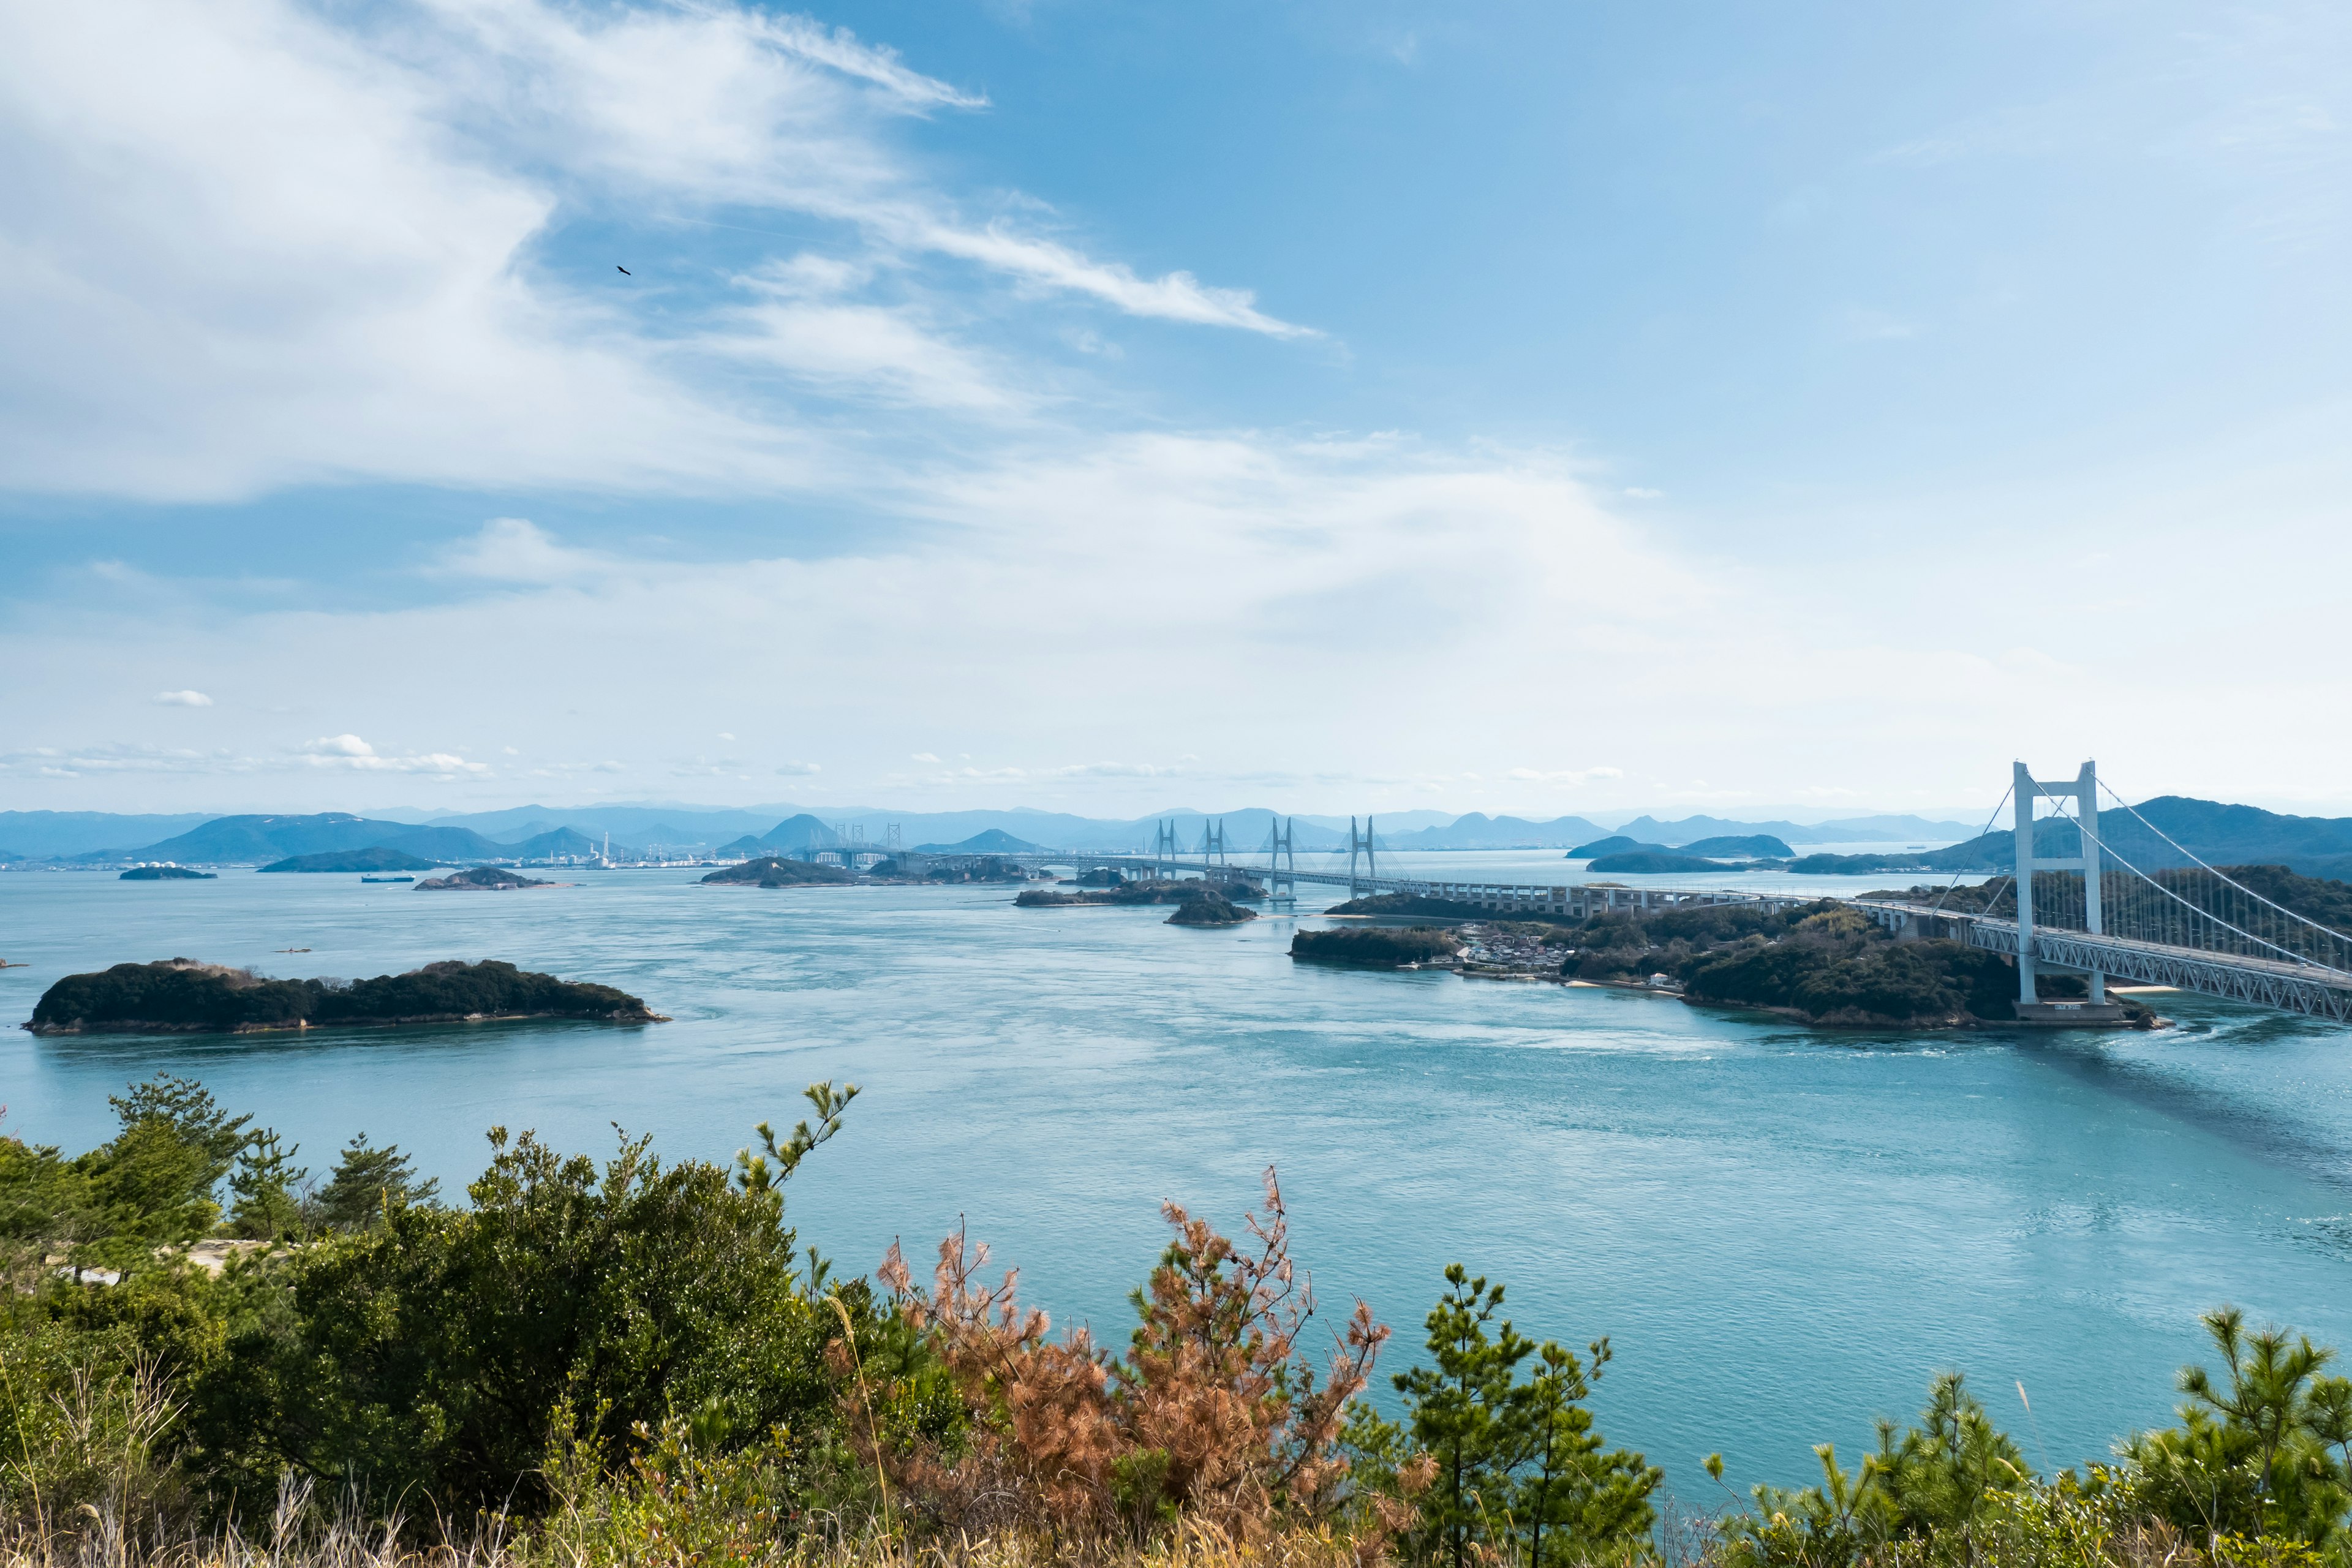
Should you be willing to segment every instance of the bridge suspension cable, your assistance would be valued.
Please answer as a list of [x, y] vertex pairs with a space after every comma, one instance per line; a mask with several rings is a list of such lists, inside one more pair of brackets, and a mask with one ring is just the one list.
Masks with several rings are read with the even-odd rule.
[[[2267, 955], [2295, 965], [2352, 974], [2352, 937], [2282, 905], [2205, 862], [2151, 823], [2102, 781], [2102, 788], [2131, 819], [2189, 864], [2148, 870], [2065, 809], [2065, 797], [2057, 797], [2057, 815], [2125, 874], [2101, 877], [2105, 930], [2111, 935], [2168, 946], [2253, 957]], [[2037, 886], [2036, 923], [2083, 930], [2087, 889], [2080, 877], [2041, 873], [2035, 879], [2057, 895], [2045, 910]]]

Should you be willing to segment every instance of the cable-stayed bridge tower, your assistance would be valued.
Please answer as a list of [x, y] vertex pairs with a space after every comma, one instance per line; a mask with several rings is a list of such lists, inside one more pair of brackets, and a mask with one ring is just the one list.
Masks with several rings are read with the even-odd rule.
[[1270, 902], [1294, 904], [1296, 898], [1295, 819], [1276, 817], [1271, 820], [1268, 850], [1269, 875], [1267, 884]]
[[1360, 837], [1355, 819], [1351, 815], [1349, 831], [1349, 888], [1351, 900], [1359, 896], [1360, 881], [1357, 868], [1360, 851], [1362, 858], [1362, 879], [1370, 879], [1378, 877], [1373, 847], [1372, 818], [1368, 816], [1364, 820], [1362, 830]]

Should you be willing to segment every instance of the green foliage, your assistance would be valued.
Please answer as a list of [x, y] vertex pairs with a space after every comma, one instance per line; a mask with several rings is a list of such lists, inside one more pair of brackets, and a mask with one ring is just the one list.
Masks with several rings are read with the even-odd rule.
[[214, 1196], [220, 1183], [257, 1134], [248, 1130], [249, 1116], [228, 1117], [201, 1085], [164, 1073], [110, 1100], [121, 1129], [116, 1138], [72, 1162], [86, 1200], [77, 1217], [80, 1233], [70, 1254], [74, 1262], [127, 1270], [151, 1266], [156, 1247], [184, 1244], [208, 1232], [221, 1214]]
[[[1408, 1418], [1401, 1429], [1360, 1406], [1345, 1435], [1366, 1486], [1392, 1489], [1417, 1452], [1432, 1476], [1410, 1543], [1422, 1554], [1460, 1567], [1500, 1551], [1531, 1568], [1588, 1560], [1597, 1551], [1645, 1542], [1655, 1520], [1650, 1499], [1664, 1476], [1634, 1452], [1605, 1449], [1585, 1402], [1612, 1354], [1605, 1338], [1589, 1346], [1589, 1362], [1552, 1342], [1538, 1345], [1499, 1318], [1506, 1290], [1456, 1264], [1444, 1270], [1448, 1289], [1425, 1319], [1430, 1364], [1398, 1373], [1391, 1380], [1405, 1399]], [[1531, 1375], [1522, 1383], [1518, 1369], [1532, 1357]]]
[[2186, 1531], [2208, 1537], [2236, 1533], [2258, 1540], [2275, 1535], [2321, 1549], [2344, 1542], [2346, 1512], [2352, 1499], [2352, 1382], [2321, 1374], [2334, 1353], [2285, 1329], [2248, 1330], [2239, 1309], [2225, 1307], [2205, 1314], [2202, 1320], [2224, 1366], [2220, 1381], [2201, 1364], [2183, 1368], [2178, 1385], [2189, 1398], [2179, 1409], [2179, 1426], [2131, 1436], [2119, 1450], [2129, 1463], [2131, 1490], [2139, 1506]]
[[[352, 1193], [376, 1192], [376, 1218], [365, 1230], [306, 1247], [285, 1264], [285, 1311], [252, 1318], [195, 1389], [196, 1422], [216, 1486], [251, 1508], [265, 1500], [283, 1467], [381, 1497], [413, 1489], [451, 1506], [542, 1502], [550, 1415], [562, 1406], [590, 1414], [575, 1440], [593, 1445], [608, 1466], [625, 1462], [633, 1433], [698, 1411], [708, 1429], [750, 1435], [829, 1422], [836, 1394], [823, 1352], [835, 1321], [794, 1273], [794, 1234], [782, 1225], [782, 1181], [803, 1155], [836, 1131], [849, 1094], [814, 1088], [822, 1122], [746, 1159], [738, 1174], [699, 1161], [664, 1165], [641, 1140], [626, 1140], [604, 1166], [494, 1129], [490, 1169], [468, 1188], [468, 1211], [394, 1199], [405, 1168], [383, 1150], [346, 1156]], [[873, 1325], [872, 1298], [861, 1281], [838, 1290], [855, 1324]]]
[[247, 1239], [275, 1240], [297, 1237], [307, 1228], [299, 1191], [308, 1180], [309, 1170], [292, 1163], [299, 1146], [285, 1147], [275, 1131], [264, 1131], [251, 1138], [228, 1182], [234, 1197], [228, 1219], [236, 1236]]
[[839, 1132], [846, 1107], [860, 1092], [860, 1086], [848, 1083], [836, 1091], [831, 1080], [820, 1080], [802, 1091], [818, 1116], [814, 1127], [806, 1119], [797, 1123], [791, 1137], [779, 1145], [770, 1122], [760, 1122], [755, 1129], [763, 1152], [756, 1155], [748, 1148], [737, 1152], [737, 1182], [746, 1193], [765, 1194], [774, 1191], [795, 1172], [807, 1154]]
[[1687, 965], [1683, 975], [1687, 994], [1696, 1000], [1789, 1008], [1817, 1023], [1931, 1022], [2011, 1017], [2016, 973], [1996, 955], [1953, 942], [1894, 942], [1858, 933], [1821, 932], [1705, 957]]
[[410, 1157], [401, 1152], [395, 1143], [373, 1148], [363, 1131], [356, 1134], [342, 1152], [327, 1184], [318, 1193], [315, 1207], [318, 1224], [341, 1233], [362, 1231], [387, 1222], [392, 1212], [409, 1205], [429, 1204], [438, 1195], [437, 1180], [415, 1181]]
[[1429, 927], [1365, 927], [1295, 932], [1291, 948], [1292, 958], [1371, 967], [1392, 967], [1448, 957], [1461, 951], [1462, 942], [1449, 931]]
[[[1884, 1418], [1878, 1424], [1878, 1449], [1852, 1472], [1840, 1466], [1832, 1444], [1814, 1449], [1823, 1475], [1820, 1485], [1799, 1489], [1759, 1486], [1754, 1489], [1755, 1511], [1734, 1516], [1724, 1523], [1733, 1568], [1788, 1568], [1856, 1562], [1882, 1553], [1892, 1542], [1969, 1539], [2002, 1508], [2009, 1494], [2033, 1482], [2013, 1441], [1995, 1426], [1958, 1373], [1938, 1375], [1918, 1425], [1904, 1431]], [[1712, 1456], [1708, 1473], [1721, 1479], [1721, 1457]]]

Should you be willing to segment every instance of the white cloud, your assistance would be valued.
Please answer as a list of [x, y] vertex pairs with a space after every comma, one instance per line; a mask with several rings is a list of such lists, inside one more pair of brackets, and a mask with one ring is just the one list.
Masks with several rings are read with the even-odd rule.
[[1622, 493], [1628, 498], [1637, 500], [1654, 500], [1663, 498], [1664, 492], [1658, 489], [1641, 487], [1626, 487]]
[[732, 732], [723, 731], [717, 732], [716, 738], [722, 741], [734, 742], [737, 738]]
[[1580, 770], [1539, 770], [1525, 767], [1516, 767], [1507, 770], [1501, 776], [1516, 782], [1579, 786], [1595, 780], [1617, 780], [1625, 776], [1623, 770], [1612, 766], [1597, 766]]
[[938, 755], [929, 752], [917, 752], [911, 754], [910, 760], [920, 763], [937, 763], [941, 760]]
[[206, 708], [214, 705], [214, 700], [204, 692], [190, 689], [159, 691], [153, 700], [159, 705], [197, 708]]
[[473, 763], [457, 754], [444, 752], [388, 756], [377, 754], [373, 747], [356, 734], [346, 733], [314, 740], [297, 749], [299, 756], [311, 766], [366, 772], [391, 772], [432, 774], [446, 777], [490, 773], [489, 765]]
[[777, 767], [774, 771], [778, 775], [797, 776], [814, 775], [823, 771], [820, 764], [805, 762], [789, 762]]
[[[1305, 330], [1262, 312], [1246, 290], [1207, 285], [1181, 270], [1152, 278], [1005, 219], [973, 221], [927, 183], [892, 127], [908, 114], [975, 110], [984, 102], [840, 31], [730, 4], [640, 9], [573, 7], [545, 0], [399, 4], [362, 14], [278, 0], [227, 0], [195, 9], [162, 0], [97, 0], [14, 12], [0, 56], [0, 159], [12, 172], [1, 213], [0, 488], [184, 500], [229, 499], [290, 483], [351, 480], [732, 493], [775, 490], [860, 474], [856, 433], [818, 428], [754, 372], [765, 367], [824, 394], [996, 418], [1021, 409], [1025, 397], [936, 325], [918, 299], [859, 302], [843, 294], [876, 268], [948, 263], [961, 281], [1099, 303], [1129, 315], [1296, 337]], [[818, 230], [839, 257], [801, 256], [797, 294], [751, 288], [710, 300], [717, 279], [686, 278], [684, 290], [623, 279], [549, 238], [572, 218], [653, 227], [709, 213], [766, 215]]]
[[1045, 770], [1041, 776], [1055, 778], [1156, 778], [1174, 775], [1179, 771], [1175, 768], [1145, 763], [1130, 763], [1111, 762], [1066, 765]]

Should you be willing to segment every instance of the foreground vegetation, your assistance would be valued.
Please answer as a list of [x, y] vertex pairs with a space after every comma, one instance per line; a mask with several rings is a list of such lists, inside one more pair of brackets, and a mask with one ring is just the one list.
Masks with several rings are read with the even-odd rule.
[[405, 973], [356, 981], [268, 979], [253, 972], [180, 958], [63, 977], [43, 994], [26, 1027], [37, 1034], [246, 1031], [320, 1026], [437, 1023], [473, 1018], [567, 1017], [635, 1023], [663, 1021], [638, 998], [611, 986], [568, 982], [499, 961], [436, 963]]
[[[841, 1277], [785, 1223], [785, 1185], [807, 1156], [839, 1133], [856, 1089], [811, 1086], [811, 1115], [784, 1138], [764, 1124], [731, 1167], [661, 1159], [628, 1138], [602, 1163], [494, 1129], [489, 1166], [452, 1207], [393, 1150], [355, 1140], [320, 1187], [274, 1134], [224, 1112], [196, 1083], [163, 1077], [118, 1099], [119, 1134], [79, 1157], [0, 1138], [0, 1560], [29, 1563], [677, 1564], [1126, 1564], [1191, 1568], [1633, 1564], [1669, 1558], [1731, 1567], [2332, 1568], [2351, 1563], [2352, 1384], [2329, 1374], [2329, 1352], [2221, 1310], [2207, 1318], [2218, 1369], [2184, 1372], [2179, 1424], [2123, 1439], [2109, 1463], [2041, 1478], [1953, 1373], [1937, 1380], [1916, 1425], [1887, 1423], [1852, 1468], [1824, 1445], [1819, 1486], [1758, 1489], [1706, 1513], [1668, 1507], [1660, 1469], [1601, 1436], [1590, 1406], [1613, 1348], [1533, 1342], [1510, 1321], [1503, 1286], [1449, 1267], [1412, 1359], [1370, 1400], [1391, 1334], [1363, 1302], [1328, 1330], [1292, 1247], [1278, 1184], [1234, 1237], [1173, 1205], [1123, 1349], [1078, 1330], [1056, 1335], [962, 1229], [941, 1241], [927, 1281], [893, 1247], [872, 1280]], [[188, 1262], [187, 1245], [215, 1232], [264, 1244], [213, 1277]]]

